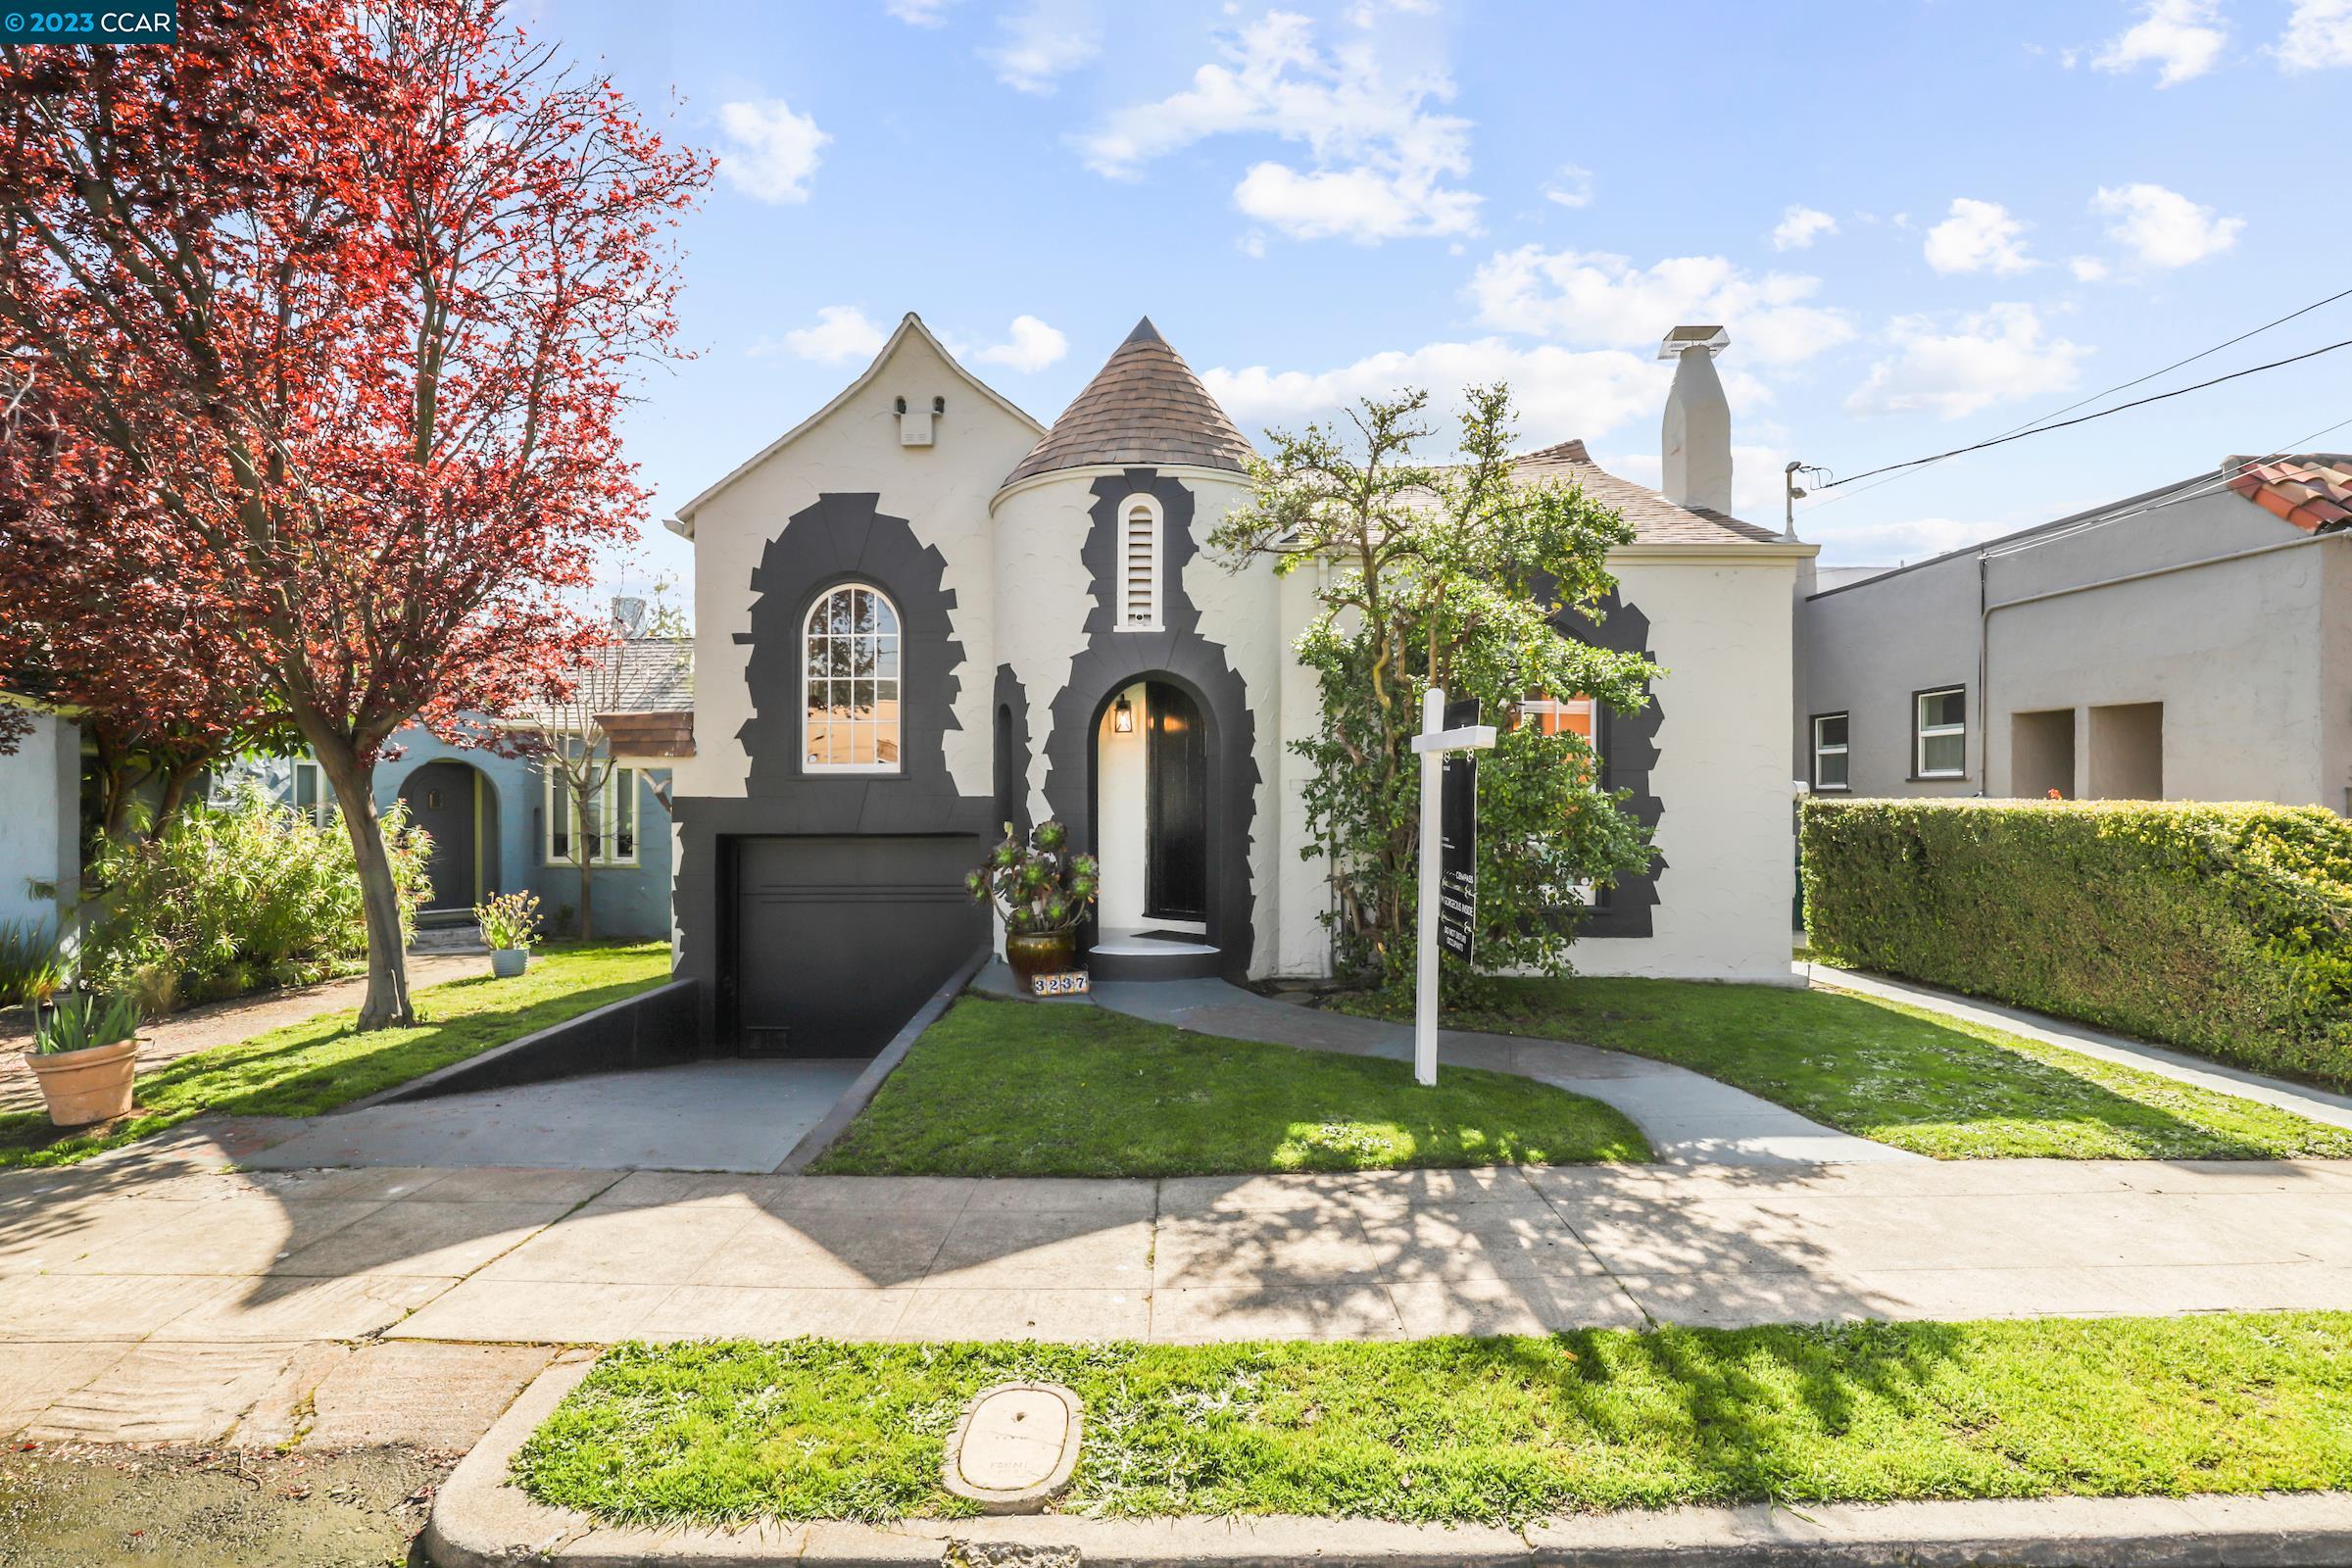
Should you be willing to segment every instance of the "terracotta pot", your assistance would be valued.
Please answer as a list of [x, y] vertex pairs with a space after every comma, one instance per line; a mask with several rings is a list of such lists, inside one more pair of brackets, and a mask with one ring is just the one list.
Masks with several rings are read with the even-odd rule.
[[1076, 932], [1066, 929], [1050, 933], [1006, 934], [1004, 941], [1005, 958], [1025, 992], [1035, 975], [1066, 972], [1075, 966]]
[[505, 950], [493, 950], [491, 954], [493, 976], [499, 978], [511, 978], [521, 975], [527, 969], [529, 954], [528, 949], [509, 949]]
[[132, 1105], [137, 1051], [136, 1039], [100, 1047], [51, 1054], [26, 1053], [26, 1059], [39, 1084], [53, 1124], [62, 1127], [79, 1126], [127, 1115]]

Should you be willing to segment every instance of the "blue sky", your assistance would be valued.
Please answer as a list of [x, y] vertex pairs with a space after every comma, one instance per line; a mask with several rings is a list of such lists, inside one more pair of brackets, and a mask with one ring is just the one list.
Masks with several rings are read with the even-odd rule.
[[[819, 406], [856, 373], [898, 316], [913, 309], [1005, 395], [1048, 421], [1147, 312], [1251, 433], [1328, 414], [1340, 399], [1412, 382], [1447, 401], [1465, 382], [1507, 379], [1521, 395], [1526, 445], [1582, 435], [1606, 467], [1653, 484], [1666, 374], [1653, 346], [1678, 320], [1725, 321], [1741, 514], [1777, 520], [1781, 465], [1794, 456], [1844, 473], [1985, 438], [2351, 285], [2337, 240], [2345, 141], [2331, 126], [2352, 81], [2352, 0], [2093, 0], [2089, 3], [1614, 4], [1364, 0], [1270, 7], [1186, 0], [784, 0], [660, 4], [540, 0], [531, 24], [612, 66], [629, 91], [721, 157], [721, 179], [686, 229], [685, 338], [702, 357], [653, 380], [627, 433], [662, 515]], [[2352, 414], [2352, 351], [1800, 507], [1798, 526], [1834, 563], [1909, 560], [2189, 475], [2234, 453], [2352, 447], [2352, 430], [2305, 439]], [[2349, 299], [2130, 393], [2133, 396], [2352, 336]], [[689, 573], [689, 551], [655, 526], [632, 575]]]

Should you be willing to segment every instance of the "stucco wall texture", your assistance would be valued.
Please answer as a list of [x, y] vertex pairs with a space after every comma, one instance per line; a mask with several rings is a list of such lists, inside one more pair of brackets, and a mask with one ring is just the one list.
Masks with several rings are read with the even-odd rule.
[[[1811, 768], [1804, 717], [1831, 711], [1848, 713], [1850, 790], [1856, 796], [2039, 794], [2056, 780], [2069, 798], [2151, 795], [2172, 799], [2263, 800], [2345, 810], [2352, 772], [2352, 542], [2341, 536], [2311, 536], [2226, 490], [2092, 528], [2016, 537], [1951, 556], [1802, 601], [1798, 777]], [[1913, 779], [1913, 692], [1954, 684], [1969, 692], [1966, 777], [1951, 782]], [[2150, 736], [2148, 705], [2161, 705], [2161, 736]], [[2153, 747], [2158, 764], [2138, 766], [2136, 754]]]
[[80, 740], [76, 725], [48, 714], [35, 714], [29, 730], [13, 753], [0, 757], [0, 922], [32, 921], [54, 929], [62, 923], [58, 897], [35, 890], [44, 887], [71, 900], [79, 881], [78, 834]]

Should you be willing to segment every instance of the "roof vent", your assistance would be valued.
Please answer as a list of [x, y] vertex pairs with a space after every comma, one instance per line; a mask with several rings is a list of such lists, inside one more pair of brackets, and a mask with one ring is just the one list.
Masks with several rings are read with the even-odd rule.
[[1657, 356], [1659, 361], [1676, 361], [1691, 349], [1703, 348], [1711, 358], [1720, 354], [1729, 344], [1728, 332], [1721, 324], [1678, 325], [1662, 340]]
[[944, 398], [935, 398], [931, 409], [910, 410], [907, 399], [901, 397], [895, 401], [900, 424], [900, 441], [903, 448], [928, 448], [934, 444], [934, 424], [937, 415], [944, 411]]

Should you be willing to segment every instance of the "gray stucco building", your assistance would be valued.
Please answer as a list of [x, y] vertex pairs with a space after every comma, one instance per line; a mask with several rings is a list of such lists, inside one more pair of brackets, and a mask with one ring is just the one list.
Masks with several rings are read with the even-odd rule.
[[1828, 794], [2258, 800], [2352, 810], [2352, 455], [2316, 454], [2273, 460], [2236, 459], [2174, 484], [1904, 567], [1799, 590], [1796, 775]]

